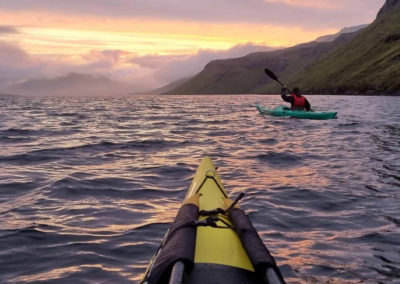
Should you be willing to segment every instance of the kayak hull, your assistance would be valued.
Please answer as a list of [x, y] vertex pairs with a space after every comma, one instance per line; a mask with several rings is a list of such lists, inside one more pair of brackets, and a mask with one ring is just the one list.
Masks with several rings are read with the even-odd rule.
[[256, 106], [260, 114], [264, 115], [265, 114], [273, 116], [284, 117], [291, 117], [305, 119], [324, 120], [333, 119], [337, 117], [337, 112], [315, 112], [299, 110], [292, 110], [284, 106], [280, 106], [273, 109], [268, 108], [257, 104]]

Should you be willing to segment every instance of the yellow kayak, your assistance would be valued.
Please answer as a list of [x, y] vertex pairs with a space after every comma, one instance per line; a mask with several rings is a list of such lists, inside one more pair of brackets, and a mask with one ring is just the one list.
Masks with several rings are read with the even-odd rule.
[[201, 161], [184, 201], [174, 221], [171, 225], [154, 257], [152, 258], [141, 283], [145, 284], [176, 283], [194, 284], [207, 283], [228, 283], [232, 284], [239, 283], [284, 283], [283, 278], [273, 258], [265, 246], [245, 213], [236, 204], [243, 195], [242, 193], [234, 202], [229, 198], [210, 158], [206, 157]]

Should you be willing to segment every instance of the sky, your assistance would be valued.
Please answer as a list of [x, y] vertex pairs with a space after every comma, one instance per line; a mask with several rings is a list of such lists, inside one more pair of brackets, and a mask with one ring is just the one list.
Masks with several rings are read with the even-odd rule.
[[160, 87], [176, 80], [195, 75], [211, 60], [243, 56], [249, 53], [286, 47], [313, 40], [319, 36], [336, 33], [342, 28], [371, 23], [386, 0], [184, 0], [0, 0], [0, 91], [30, 79], [63, 77], [72, 72], [102, 76], [128, 84], [132, 91], [140, 91]]

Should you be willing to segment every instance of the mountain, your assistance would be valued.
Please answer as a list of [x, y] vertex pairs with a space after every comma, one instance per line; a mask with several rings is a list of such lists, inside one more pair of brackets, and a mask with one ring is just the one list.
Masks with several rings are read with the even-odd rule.
[[46, 78], [32, 79], [19, 83], [4, 90], [5, 92], [19, 95], [30, 96], [106, 96], [118, 94], [123, 94], [130, 88], [124, 84], [112, 80], [105, 76], [76, 73], [69, 73], [68, 75], [52, 78]]
[[327, 35], [319, 37], [314, 41], [318, 42], [327, 42], [335, 40], [338, 36], [344, 33], [353, 33], [358, 31], [368, 26], [367, 24], [363, 25], [360, 25], [352, 27], [346, 27], [339, 31], [339, 32], [335, 34]]
[[373, 23], [363, 30], [352, 40], [327, 54], [318, 62], [309, 67], [307, 71], [298, 75], [289, 82], [292, 84], [296, 84], [306, 92], [321, 93], [341, 93], [400, 94], [400, 0], [387, 0], [385, 4], [380, 10], [376, 19]]
[[268, 78], [264, 73], [264, 68], [268, 67], [276, 73], [283, 82], [290, 86], [298, 86], [307, 93], [349, 93], [353, 94], [366, 93], [391, 94], [400, 93], [400, 37], [400, 0], [387, 0], [379, 12], [375, 21], [363, 29], [348, 33], [340, 33], [333, 41], [325, 42], [319, 42], [315, 41], [276, 51], [253, 53], [243, 57], [223, 60], [212, 61], [198, 74], [178, 87], [167, 92], [175, 94], [235, 94], [258, 93], [279, 93], [280, 86]]
[[378, 13], [377, 18], [379, 18], [383, 16], [388, 13], [390, 13], [392, 9], [399, 5], [400, 5], [400, 1], [398, 0], [386, 0], [385, 4], [384, 5], [380, 10]]
[[178, 80], [164, 86], [160, 88], [158, 88], [148, 92], [146, 93], [153, 94], [161, 94], [171, 92], [169, 91], [173, 90], [186, 82], [192, 78], [184, 78], [179, 80]]
[[293, 47], [275, 51], [252, 53], [246, 56], [238, 58], [212, 61], [198, 74], [178, 87], [166, 93], [171, 94], [236, 94], [268, 92], [275, 93], [279, 90], [276, 83], [267, 77], [264, 72], [265, 66], [280, 74], [282, 79], [288, 80], [306, 69], [305, 68], [321, 59], [325, 54], [352, 39], [357, 33], [346, 33], [339, 35], [333, 42], [312, 42], [298, 45]]

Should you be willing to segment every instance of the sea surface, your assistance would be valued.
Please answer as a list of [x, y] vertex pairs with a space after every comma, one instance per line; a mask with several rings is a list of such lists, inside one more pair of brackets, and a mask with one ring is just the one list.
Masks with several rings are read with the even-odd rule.
[[148, 263], [178, 210], [201, 158], [209, 155], [219, 168], [220, 177], [233, 198], [243, 191], [246, 195], [239, 205], [246, 210], [264, 242], [275, 257], [288, 283], [400, 283], [400, 97], [308, 96], [314, 110], [338, 110], [338, 119], [318, 121], [260, 116], [255, 107], [256, 102], [270, 107], [284, 104], [278, 96], [237, 95], [227, 96], [155, 96], [150, 95], [113, 98], [44, 98], [0, 97], [0, 283], [138, 283]]

